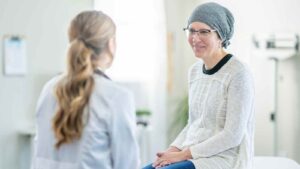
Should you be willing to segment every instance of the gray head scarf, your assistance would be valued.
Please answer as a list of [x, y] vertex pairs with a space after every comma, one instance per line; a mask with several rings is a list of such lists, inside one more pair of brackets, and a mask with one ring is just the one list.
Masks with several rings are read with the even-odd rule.
[[229, 41], [233, 35], [234, 29], [234, 18], [231, 12], [226, 8], [216, 3], [212, 2], [208, 3], [205, 3], [196, 7], [192, 13], [188, 20], [188, 26], [193, 22], [202, 22], [206, 24], [211, 27], [211, 28], [216, 30], [222, 41], [222, 46], [226, 48], [230, 43]]

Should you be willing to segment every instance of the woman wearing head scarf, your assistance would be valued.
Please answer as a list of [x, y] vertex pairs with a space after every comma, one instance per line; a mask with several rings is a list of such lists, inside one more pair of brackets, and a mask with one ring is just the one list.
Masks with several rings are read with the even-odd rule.
[[251, 74], [247, 67], [231, 54], [226, 52], [224, 48], [228, 46], [234, 31], [234, 19], [232, 13], [226, 8], [216, 3], [210, 3], [203, 4], [195, 8], [188, 20], [187, 27], [184, 29], [187, 35], [188, 41], [196, 57], [201, 60], [197, 62], [190, 68], [189, 75], [189, 122], [166, 151], [157, 153], [157, 158], [155, 162], [143, 169], [163, 168], [161, 169], [250, 169], [252, 165], [253, 153], [254, 117], [253, 105], [254, 101], [254, 88], [253, 79]]
[[69, 30], [69, 46], [67, 58], [67, 69], [66, 73], [55, 77], [45, 85], [39, 99], [36, 110], [37, 126], [37, 134], [35, 140], [35, 152], [33, 162], [33, 169], [137, 169], [139, 164], [138, 144], [136, 138], [136, 127], [134, 103], [132, 94], [112, 81], [105, 75], [104, 71], [112, 65], [116, 48], [115, 39], [116, 26], [110, 17], [100, 11], [84, 11], [79, 14], [72, 20]]

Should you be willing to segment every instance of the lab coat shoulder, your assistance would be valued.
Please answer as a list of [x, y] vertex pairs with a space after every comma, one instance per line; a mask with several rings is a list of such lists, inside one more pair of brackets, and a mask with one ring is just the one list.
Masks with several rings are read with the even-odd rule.
[[116, 169], [122, 168], [125, 169], [134, 169], [138, 168], [139, 164], [139, 150], [137, 141], [136, 128], [135, 107], [134, 102], [133, 95], [130, 91], [111, 81], [107, 79], [96, 77], [95, 80], [95, 92], [94, 94], [98, 96], [100, 95], [102, 96], [98, 98], [103, 98], [106, 105], [109, 110], [109, 114], [107, 114], [107, 117], [110, 117], [108, 122], [109, 124], [109, 132], [112, 141], [111, 145], [113, 162], [113, 168]]
[[53, 106], [54, 103], [55, 105], [54, 96], [55, 98], [54, 90], [57, 83], [62, 77], [62, 75], [58, 75], [52, 78], [48, 81], [47, 81], [43, 87], [38, 99], [36, 107], [36, 116], [38, 116], [41, 111], [39, 110], [46, 107]]
[[[99, 100], [99, 99], [111, 110], [115, 110], [110, 113], [116, 113], [118, 114], [122, 112], [128, 114], [132, 114], [135, 110], [133, 93], [127, 89], [120, 85], [116, 83], [101, 76], [96, 75], [94, 76], [95, 82], [94, 91], [92, 95], [92, 99]], [[120, 109], [124, 109], [128, 111], [118, 111]]]

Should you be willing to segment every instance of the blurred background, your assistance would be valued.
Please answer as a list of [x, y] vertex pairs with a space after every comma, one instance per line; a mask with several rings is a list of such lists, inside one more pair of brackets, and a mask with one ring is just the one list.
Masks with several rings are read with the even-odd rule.
[[[114, 64], [107, 73], [115, 81], [132, 90], [135, 96], [137, 108], [138, 137], [141, 150], [142, 165], [153, 161], [156, 152], [167, 148], [186, 121], [187, 79], [188, 69], [196, 60], [188, 44], [182, 28], [186, 26], [187, 18], [196, 5], [208, 1], [200, 0], [60, 0], [0, 0], [0, 57], [0, 169], [29, 169], [32, 151], [32, 142], [35, 132], [35, 108], [37, 99], [44, 83], [55, 75], [65, 70], [65, 57], [68, 44], [67, 31], [70, 20], [79, 12], [93, 9], [102, 10], [113, 18], [117, 25], [117, 52]], [[255, 79], [256, 93], [256, 108], [255, 155], [260, 156], [281, 156], [290, 158], [300, 163], [300, 66], [299, 45], [300, 23], [299, 0], [214, 0], [230, 9], [235, 17], [235, 33], [228, 51], [250, 66]]]

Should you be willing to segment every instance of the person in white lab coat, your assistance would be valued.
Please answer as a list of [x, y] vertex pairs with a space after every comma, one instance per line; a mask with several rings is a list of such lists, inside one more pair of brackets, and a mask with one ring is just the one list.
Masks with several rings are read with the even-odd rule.
[[36, 114], [37, 122], [37, 132], [35, 140], [35, 149], [32, 167], [34, 169], [137, 169], [139, 165], [139, 152], [136, 134], [135, 108], [132, 94], [112, 81], [105, 75], [104, 71], [111, 66], [114, 56], [116, 47], [115, 40], [116, 27], [112, 19], [101, 11], [84, 11], [79, 14], [72, 20], [69, 30], [69, 41], [70, 43], [67, 56], [67, 69], [66, 73], [57, 76], [47, 82], [42, 91], [37, 104]]

